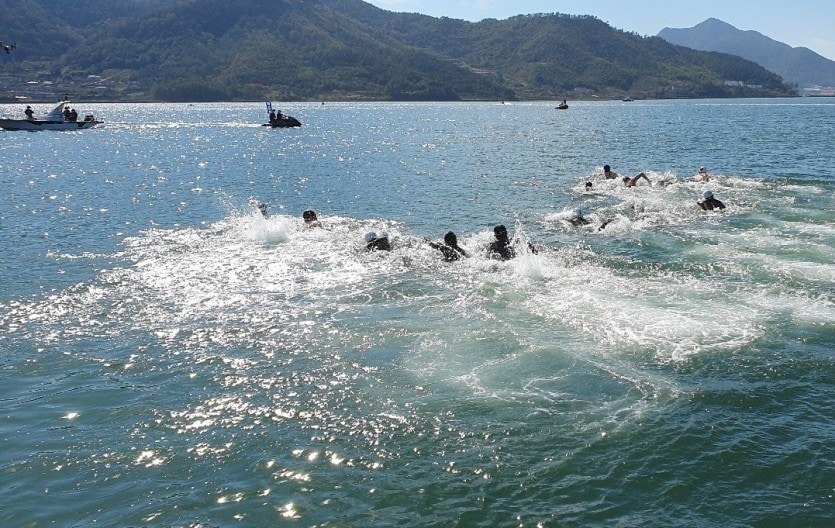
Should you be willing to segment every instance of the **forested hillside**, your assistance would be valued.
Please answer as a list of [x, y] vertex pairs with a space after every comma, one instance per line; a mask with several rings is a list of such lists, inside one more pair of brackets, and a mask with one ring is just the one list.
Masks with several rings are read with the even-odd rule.
[[77, 99], [195, 101], [230, 100], [435, 100], [605, 98], [629, 95], [635, 98], [769, 96], [792, 94], [779, 77], [751, 62], [729, 55], [694, 51], [656, 39], [616, 30], [594, 17], [552, 14], [520, 16], [505, 20], [486, 20], [478, 23], [385, 11], [359, 0], [21, 0], [0, 0], [0, 18], [6, 31], [0, 40], [17, 43], [13, 52], [0, 57], [0, 97], [8, 100], [18, 96], [47, 99], [67, 92]]

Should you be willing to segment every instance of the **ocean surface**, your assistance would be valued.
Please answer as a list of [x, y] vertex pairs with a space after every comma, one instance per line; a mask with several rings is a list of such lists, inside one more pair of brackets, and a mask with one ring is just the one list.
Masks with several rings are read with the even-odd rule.
[[[551, 103], [296, 103], [275, 105], [304, 124], [298, 130], [265, 128], [265, 104], [74, 104], [81, 115], [94, 113], [106, 123], [89, 131], [0, 133], [0, 525], [11, 527], [370, 527], [835, 527], [835, 99], [572, 102], [561, 112]], [[517, 245], [518, 258], [501, 263], [486, 253], [496, 224], [505, 224]], [[449, 264], [425, 240], [439, 241], [452, 229], [470, 257]], [[392, 251], [365, 252], [363, 237], [369, 230], [390, 235]], [[601, 177], [604, 163], [622, 175], [647, 174], [634, 188]], [[703, 211], [696, 203], [707, 189], [728, 206], [722, 211]], [[324, 228], [304, 230], [301, 213], [315, 209]], [[569, 221], [578, 207], [592, 223], [576, 228]], [[22, 105], [0, 105], [0, 113], [22, 115]], [[708, 183], [695, 178], [701, 165], [711, 174]], [[268, 219], [255, 206], [268, 205]]]

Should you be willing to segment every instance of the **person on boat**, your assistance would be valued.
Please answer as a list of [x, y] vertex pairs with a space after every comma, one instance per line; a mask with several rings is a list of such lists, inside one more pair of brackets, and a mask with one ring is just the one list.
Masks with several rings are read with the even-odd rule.
[[375, 232], [367, 232], [364, 238], [366, 245], [366, 250], [370, 251], [374, 251], [378, 250], [387, 251], [391, 250], [391, 248], [387, 233], [382, 233], [379, 235]]
[[641, 172], [636, 175], [632, 177], [623, 177], [622, 180], [627, 187], [631, 187], [636, 186], [638, 181], [642, 178], [646, 180], [647, 182], [651, 184], [651, 182], [645, 173]]
[[26, 119], [30, 120], [34, 120], [34, 112], [30, 105], [27, 105], [27, 106], [24, 112]]
[[721, 210], [725, 208], [724, 203], [714, 197], [712, 191], [707, 190], [703, 192], [703, 201], [696, 203], [704, 210], [712, 210], [717, 209]]
[[619, 177], [619, 174], [611, 170], [610, 166], [605, 164], [603, 168], [604, 176], [607, 179], [615, 179]]
[[76, 110], [73, 108], [70, 109], [70, 114], [69, 121], [73, 122], [77, 122], [78, 118], [78, 114]]
[[69, 107], [67, 106], [65, 106], [62, 113], [63, 113], [64, 118], [66, 121], [70, 121], [71, 112]]
[[457, 238], [454, 232], [450, 231], [444, 237], [444, 244], [438, 244], [427, 239], [426, 242], [432, 247], [440, 251], [447, 262], [453, 262], [458, 260], [462, 257], [469, 257], [465, 250], [458, 245]]
[[705, 168], [706, 167], [700, 167], [698, 174], [700, 181], [704, 182], [708, 182], [709, 180], [709, 175]]
[[584, 217], [582, 209], [578, 208], [574, 210], [573, 216], [568, 220], [574, 227], [580, 227], [592, 223], [588, 219]]
[[269, 214], [267, 210], [267, 206], [265, 203], [261, 202], [262, 203], [259, 203], [257, 207], [260, 212], [264, 218], [269, 218]]
[[302, 215], [304, 222], [304, 227], [307, 228], [322, 227], [321, 223], [318, 219], [316, 213], [312, 210], [305, 210]]
[[271, 109], [269, 115], [269, 120], [270, 124], [274, 124], [276, 121], [276, 115], [275, 110]]

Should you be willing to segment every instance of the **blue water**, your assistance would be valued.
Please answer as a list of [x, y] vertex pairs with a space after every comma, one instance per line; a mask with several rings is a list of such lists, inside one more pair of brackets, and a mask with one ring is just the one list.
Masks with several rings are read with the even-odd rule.
[[[0, 132], [0, 427], [0, 526], [225, 526], [831, 527], [835, 521], [835, 291], [835, 168], [835, 99], [570, 102], [569, 111], [555, 111], [553, 103], [285, 104], [280, 109], [305, 123], [299, 130], [262, 128], [263, 104], [77, 104], [80, 114], [95, 113], [106, 124], [80, 132]], [[508, 225], [520, 255], [507, 263], [489, 259], [485, 252], [496, 223]], [[453, 229], [471, 258], [448, 264], [423, 239], [437, 239]], [[651, 181], [631, 188], [599, 176], [604, 163], [625, 176], [644, 171]], [[390, 234], [392, 252], [364, 252], [362, 236], [369, 230]], [[723, 212], [704, 212], [694, 203], [709, 189], [728, 206]], [[316, 209], [325, 229], [302, 229], [303, 210]], [[578, 206], [593, 223], [578, 229], [568, 221]], [[708, 183], [694, 178], [701, 165], [712, 175]], [[270, 207], [266, 220], [254, 207], [261, 201]]]

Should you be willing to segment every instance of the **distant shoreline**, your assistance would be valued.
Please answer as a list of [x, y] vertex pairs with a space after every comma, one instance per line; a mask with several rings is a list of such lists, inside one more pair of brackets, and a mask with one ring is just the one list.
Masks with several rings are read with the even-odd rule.
[[[555, 97], [557, 98], [527, 99], [472, 99], [450, 100], [405, 100], [344, 98], [340, 99], [285, 100], [281, 99], [272, 99], [284, 103], [313, 103], [317, 104], [338, 103], [495, 103], [499, 104], [508, 103], [555, 103], [564, 100], [576, 102], [600, 102], [623, 101], [621, 97], [597, 97], [575, 98]], [[74, 102], [114, 104], [195, 104], [238, 103], [262, 103], [268, 99], [253, 100], [171, 101], [147, 99], [125, 99], [119, 100], [103, 99], [69, 98]], [[703, 100], [767, 99], [832, 98], [835, 94], [806, 94], [808, 95], [762, 96], [705, 97], [647, 98], [636, 98], [630, 100], [635, 102], [646, 101]], [[21, 99], [0, 97], [0, 104], [11, 105], [52, 104], [64, 98], [57, 96], [49, 99], [43, 98], [31, 98]]]

